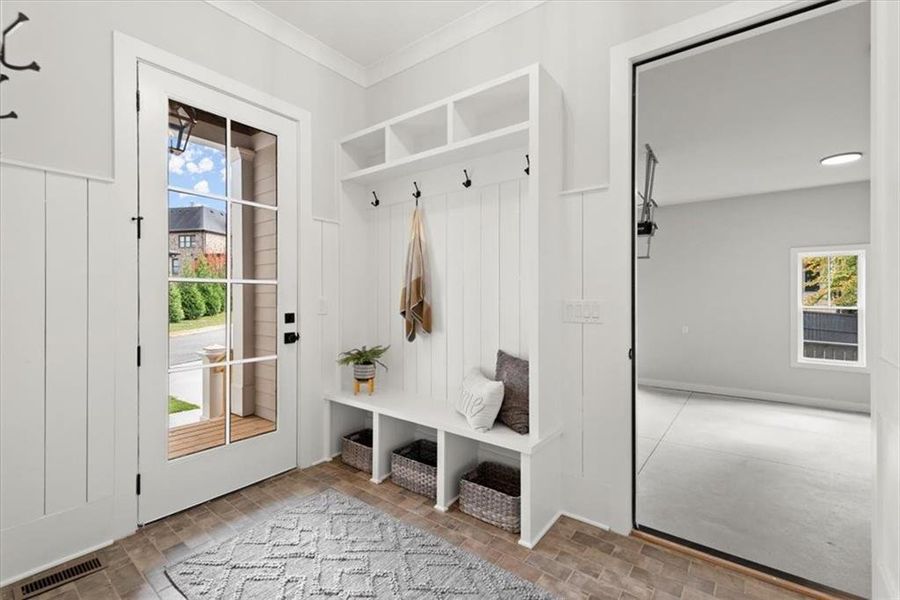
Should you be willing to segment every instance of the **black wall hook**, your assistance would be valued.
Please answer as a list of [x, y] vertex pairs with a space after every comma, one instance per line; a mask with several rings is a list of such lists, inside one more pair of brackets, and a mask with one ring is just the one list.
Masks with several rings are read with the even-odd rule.
[[461, 183], [465, 188], [469, 188], [472, 184], [470, 177], [469, 177], [466, 169], [464, 169], [465, 180]]
[[412, 195], [415, 199], [416, 201], [416, 205], [418, 208], [418, 201], [421, 196], [421, 192], [418, 187], [417, 182], [414, 181], [414, 186], [415, 190]]
[[376, 192], [373, 189], [372, 194], [375, 200], [369, 203], [374, 207], [378, 207], [380, 205], [380, 201], [377, 196]]
[[527, 165], [524, 171], [526, 175], [530, 175], [530, 158], [528, 154], [525, 155]]

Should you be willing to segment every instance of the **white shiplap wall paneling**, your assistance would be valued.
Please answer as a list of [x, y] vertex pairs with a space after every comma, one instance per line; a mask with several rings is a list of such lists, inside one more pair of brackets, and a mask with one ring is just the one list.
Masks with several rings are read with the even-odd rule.
[[0, 486], [0, 528], [5, 529], [39, 519], [44, 513], [44, 440], [45, 326], [44, 322], [45, 298], [45, 172], [3, 165], [0, 180], [0, 300], [0, 430], [0, 479], [16, 484]]
[[111, 539], [110, 514], [114, 484], [115, 382], [108, 372], [114, 360], [116, 299], [112, 257], [113, 205], [109, 183], [32, 168], [3, 164], [0, 168], [0, 371], [0, 475], [9, 485], [0, 486], [0, 581], [4, 582]]
[[47, 173], [46, 186], [46, 294], [47, 298], [46, 317], [47, 336], [46, 355], [45, 438], [46, 460], [46, 514], [52, 514], [86, 502], [87, 466], [87, 283], [87, 183], [85, 179]]

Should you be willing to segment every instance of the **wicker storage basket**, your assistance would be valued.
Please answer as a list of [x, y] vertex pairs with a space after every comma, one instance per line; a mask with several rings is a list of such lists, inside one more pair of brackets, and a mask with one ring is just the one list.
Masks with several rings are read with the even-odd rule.
[[345, 435], [342, 439], [342, 447], [341, 458], [344, 463], [367, 473], [372, 473], [372, 429], [364, 429], [357, 432]]
[[520, 506], [521, 502], [520, 471], [515, 468], [494, 462], [482, 462], [473, 470], [465, 474], [460, 483], [459, 509], [463, 512], [504, 530], [515, 533], [520, 532]]
[[391, 458], [391, 478], [393, 482], [404, 488], [432, 499], [436, 499], [437, 485], [437, 448], [436, 443], [429, 440], [417, 440], [412, 443], [393, 452]]

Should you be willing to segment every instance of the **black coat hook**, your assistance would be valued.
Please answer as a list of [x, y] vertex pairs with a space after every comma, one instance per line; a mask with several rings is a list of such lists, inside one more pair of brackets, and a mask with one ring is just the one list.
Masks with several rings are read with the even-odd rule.
[[525, 167], [524, 171], [526, 175], [530, 175], [530, 158], [528, 154], [525, 155], [525, 156], [527, 164], [526, 169]]
[[373, 189], [372, 194], [375, 200], [369, 203], [374, 207], [378, 207], [380, 205], [380, 201], [377, 196], [376, 192]]
[[416, 201], [416, 205], [418, 208], [418, 201], [421, 196], [421, 192], [418, 187], [417, 182], [414, 181], [414, 186], [415, 190], [412, 195], [415, 199]]
[[469, 188], [472, 184], [470, 177], [469, 177], [466, 169], [464, 169], [465, 180], [461, 183], [465, 188]]

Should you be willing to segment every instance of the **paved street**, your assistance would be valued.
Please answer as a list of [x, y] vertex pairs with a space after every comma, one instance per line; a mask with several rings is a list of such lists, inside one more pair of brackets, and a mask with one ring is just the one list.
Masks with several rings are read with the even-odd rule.
[[200, 360], [197, 352], [206, 346], [214, 344], [225, 345], [225, 325], [217, 327], [207, 328], [197, 333], [169, 336], [169, 365], [177, 365]]

